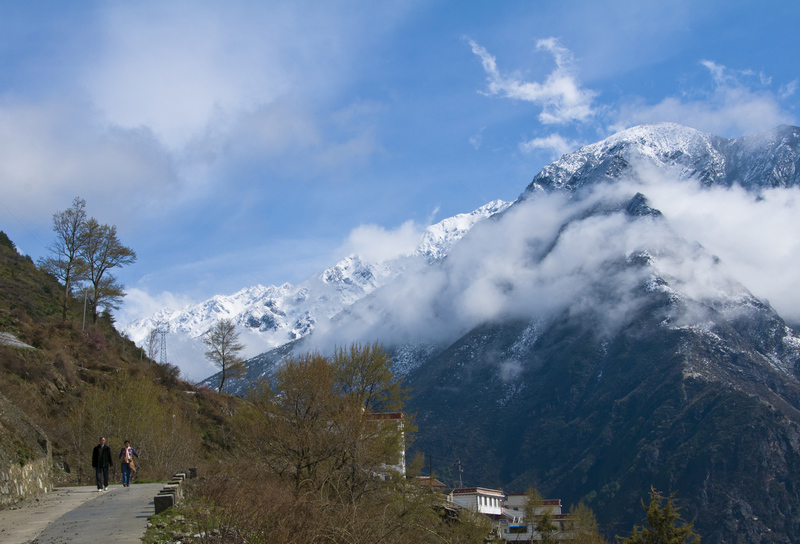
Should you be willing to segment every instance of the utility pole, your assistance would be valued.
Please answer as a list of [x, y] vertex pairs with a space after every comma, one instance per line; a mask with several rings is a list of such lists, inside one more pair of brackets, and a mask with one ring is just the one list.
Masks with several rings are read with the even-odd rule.
[[430, 472], [429, 483], [429, 492], [432, 491], [432, 484], [434, 476], [433, 471], [433, 457], [431, 454], [429, 457], [429, 468]]
[[85, 287], [84, 290], [84, 298], [83, 313], [82, 330], [85, 330], [86, 313], [87, 295], [88, 291]]
[[462, 466], [460, 459], [457, 459], [455, 463], [453, 464], [458, 466], [459, 478], [459, 488], [464, 488], [462, 478], [463, 469]]

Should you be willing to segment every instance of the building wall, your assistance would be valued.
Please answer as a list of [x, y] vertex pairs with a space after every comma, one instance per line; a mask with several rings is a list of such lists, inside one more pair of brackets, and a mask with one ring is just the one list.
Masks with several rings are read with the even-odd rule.
[[468, 491], [466, 490], [454, 490], [451, 495], [453, 503], [457, 504], [463, 507], [482, 514], [491, 515], [502, 515], [503, 500], [504, 496], [501, 491], [478, 488], [474, 488]]

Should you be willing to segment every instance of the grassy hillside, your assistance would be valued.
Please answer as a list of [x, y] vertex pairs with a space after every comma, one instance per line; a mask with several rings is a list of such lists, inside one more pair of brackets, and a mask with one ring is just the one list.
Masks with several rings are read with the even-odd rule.
[[[0, 392], [44, 430], [53, 444], [54, 457], [61, 483], [92, 483], [91, 451], [101, 435], [106, 436], [115, 456], [124, 439], [129, 439], [140, 454], [138, 478], [161, 478], [181, 468], [200, 465], [221, 455], [226, 449], [226, 420], [238, 400], [181, 381], [177, 367], [148, 360], [142, 351], [115, 330], [112, 316], [105, 315], [94, 324], [83, 325], [82, 300], [72, 300], [66, 322], [61, 319], [60, 302], [63, 287], [53, 277], [39, 270], [29, 257], [20, 255], [8, 237], [0, 230], [0, 332], [10, 333], [35, 349], [0, 345]], [[116, 462], [114, 473], [119, 478], [119, 468]]]

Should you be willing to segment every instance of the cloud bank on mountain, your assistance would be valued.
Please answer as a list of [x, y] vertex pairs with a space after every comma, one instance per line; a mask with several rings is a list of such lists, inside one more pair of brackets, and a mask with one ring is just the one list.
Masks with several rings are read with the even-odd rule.
[[[578, 195], [559, 192], [540, 194], [519, 202], [499, 217], [478, 225], [454, 247], [443, 262], [405, 276], [354, 305], [330, 323], [318, 323], [312, 342], [324, 348], [352, 341], [381, 341], [396, 345], [452, 341], [478, 325], [510, 319], [547, 320], [562, 315], [585, 315], [611, 330], [642, 303], [647, 290], [662, 289], [675, 296], [687, 296], [702, 304], [723, 307], [726, 301], [745, 299], [751, 295], [769, 302], [786, 320], [800, 322], [800, 295], [793, 287], [800, 262], [800, 245], [793, 233], [800, 232], [800, 188], [767, 189], [756, 195], [739, 187], [702, 189], [694, 180], [685, 180], [642, 164], [637, 170], [639, 175], [617, 183], [596, 185]], [[663, 213], [637, 217], [625, 212], [623, 205], [639, 192], [646, 196], [650, 207]], [[703, 315], [670, 316], [674, 323], [703, 322]], [[649, 266], [632, 266], [637, 259]]]

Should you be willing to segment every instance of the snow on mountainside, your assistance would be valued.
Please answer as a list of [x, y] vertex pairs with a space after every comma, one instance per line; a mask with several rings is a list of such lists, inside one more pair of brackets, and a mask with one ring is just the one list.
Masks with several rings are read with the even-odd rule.
[[619, 180], [631, 170], [633, 164], [644, 162], [661, 169], [667, 169], [683, 179], [695, 179], [704, 186], [737, 184], [751, 191], [768, 188], [797, 186], [800, 182], [800, 155], [800, 131], [799, 127], [781, 126], [761, 134], [730, 140], [671, 123], [661, 123], [635, 127], [616, 134], [600, 142], [585, 146], [547, 166], [536, 176], [522, 195], [523, 199], [537, 192], [551, 192], [555, 190], [574, 191], [584, 186], [605, 181]]
[[[472, 230], [446, 251], [448, 259], [437, 261], [435, 266], [409, 269], [354, 303], [329, 326], [321, 327], [303, 343], [303, 349], [321, 348], [347, 341], [382, 341], [395, 351], [398, 372], [413, 372], [439, 344], [446, 343], [480, 324], [514, 316], [538, 319], [567, 309], [573, 313], [606, 308], [606, 320], [631, 308], [610, 306], [611, 301], [624, 301], [632, 307], [641, 302], [641, 294], [630, 288], [644, 283], [633, 271], [648, 270], [661, 278], [655, 263], [668, 264], [681, 289], [664, 279], [652, 284], [663, 290], [670, 284], [671, 296], [713, 305], [718, 310], [728, 304], [739, 310], [765, 295], [750, 295], [751, 285], [731, 273], [731, 265], [711, 266], [713, 259], [700, 259], [690, 248], [692, 244], [703, 244], [704, 231], [674, 232], [677, 216], [664, 217], [661, 206], [677, 199], [686, 202], [698, 198], [685, 187], [708, 193], [740, 186], [752, 192], [737, 203], [750, 214], [772, 190], [796, 187], [800, 178], [800, 128], [780, 127], [758, 135], [729, 140], [671, 123], [635, 127], [578, 150], [543, 168], [513, 206]], [[434, 240], [430, 249], [423, 242], [417, 252], [437, 257], [438, 235], [458, 225], [454, 218], [429, 229], [425, 236]], [[653, 260], [648, 268], [628, 269], [619, 278], [610, 275], [619, 261], [649, 254]], [[253, 366], [253, 376], [268, 373], [273, 360], [269, 356]], [[630, 223], [633, 217], [662, 218], [657, 223]], [[650, 206], [647, 197], [651, 190], [661, 197]], [[654, 182], [643, 182], [655, 171]], [[702, 216], [710, 211], [700, 206]]]
[[196, 339], [206, 332], [215, 321], [221, 318], [232, 319], [239, 326], [262, 337], [265, 348], [276, 347], [308, 335], [320, 319], [330, 319], [347, 307], [391, 281], [405, 270], [426, 265], [443, 258], [457, 241], [463, 237], [475, 224], [506, 209], [511, 203], [495, 200], [471, 212], [444, 219], [426, 229], [416, 250], [411, 254], [387, 261], [376, 263], [366, 262], [356, 255], [347, 257], [331, 267], [297, 285], [286, 283], [280, 286], [256, 286], [243, 289], [232, 295], [217, 295], [206, 301], [177, 310], [166, 308], [149, 317], [135, 321], [125, 328], [124, 332], [139, 345], [143, 345], [150, 331], [160, 325], [166, 325], [171, 333], [180, 333]]
[[495, 200], [468, 214], [460, 214], [442, 221], [427, 228], [418, 247], [415, 252], [416, 255], [424, 256], [429, 263], [443, 258], [458, 240], [462, 238], [475, 224], [484, 219], [507, 209], [511, 204], [500, 200]]

